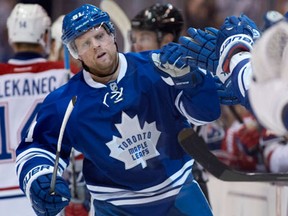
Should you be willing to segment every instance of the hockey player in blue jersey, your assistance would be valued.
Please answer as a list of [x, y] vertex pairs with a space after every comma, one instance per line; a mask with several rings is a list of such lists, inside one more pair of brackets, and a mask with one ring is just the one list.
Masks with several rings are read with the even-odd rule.
[[[85, 4], [65, 16], [63, 23], [63, 40], [73, 57], [81, 61], [84, 69], [71, 78], [68, 83], [47, 96], [33, 124], [17, 149], [16, 169], [19, 179], [20, 187], [30, 200], [33, 208], [37, 215], [55, 215], [68, 204], [71, 196], [68, 188], [60, 173], [68, 166], [70, 151], [72, 147], [84, 154], [83, 174], [92, 197], [96, 215], [108, 215], [127, 216], [131, 215], [180, 216], [209, 216], [213, 215], [205, 197], [191, 174], [193, 159], [187, 155], [178, 143], [177, 136], [182, 129], [194, 125], [200, 125], [216, 120], [220, 114], [220, 106], [213, 79], [203, 71], [185, 64], [185, 58], [179, 50], [179, 45], [172, 43], [165, 46], [159, 51], [150, 51], [139, 53], [118, 53], [115, 35], [115, 30], [107, 13], [92, 5]], [[54, 196], [49, 193], [52, 173], [55, 162], [56, 146], [63, 117], [69, 102], [73, 96], [77, 96], [77, 100], [69, 119], [64, 133], [59, 163], [59, 172], [57, 177]]]
[[[131, 32], [130, 30], [131, 46], [133, 51], [137, 52], [160, 49], [163, 46], [170, 42], [177, 42], [180, 36], [183, 29], [184, 21], [183, 17], [180, 11], [176, 7], [169, 3], [162, 4], [156, 3], [140, 11], [131, 21]], [[207, 184], [208, 178], [206, 171], [196, 162], [195, 162], [192, 169], [194, 178], [197, 182], [201, 188], [207, 199], [209, 202], [209, 197]], [[211, 124], [206, 124], [205, 126], [201, 126], [202, 130], [205, 130], [204, 127], [210, 127]], [[215, 123], [213, 121], [213, 126]]]
[[[237, 104], [239, 103], [254, 113], [257, 118], [264, 127], [271, 130], [278, 135], [286, 135], [288, 128], [288, 119], [287, 98], [281, 93], [286, 91], [287, 84], [286, 79], [285, 68], [288, 30], [287, 17], [287, 12], [284, 18], [275, 22], [276, 24], [264, 32], [263, 36], [259, 39], [260, 33], [255, 23], [245, 15], [227, 17], [219, 30], [208, 28], [204, 31], [191, 28], [187, 31], [191, 37], [184, 37], [180, 38], [180, 42], [189, 50], [186, 54], [190, 56], [190, 64], [194, 63], [194, 66], [198, 66], [211, 71], [218, 79], [218, 91], [221, 103], [228, 105]], [[281, 97], [276, 96], [281, 95]]]
[[[224, 104], [231, 104], [240, 103], [248, 109], [252, 111], [264, 128], [268, 130], [260, 141], [266, 167], [272, 172], [287, 172], [288, 168], [287, 158], [288, 152], [287, 138], [288, 124], [288, 119], [287, 76], [288, 25], [287, 20], [288, 14], [286, 13], [282, 18], [273, 20], [267, 25], [269, 28], [265, 30], [262, 36], [255, 41], [256, 32], [258, 32], [254, 22], [245, 16], [236, 17], [234, 16], [226, 18], [224, 23], [219, 30], [207, 29], [204, 33], [203, 30], [189, 29], [189, 33], [191, 37], [184, 37], [179, 40], [190, 50], [187, 54], [191, 57], [190, 63], [195, 62], [194, 66], [200, 66], [213, 72], [220, 79], [218, 91], [221, 98], [220, 101]], [[201, 56], [201, 62], [195, 59]]]

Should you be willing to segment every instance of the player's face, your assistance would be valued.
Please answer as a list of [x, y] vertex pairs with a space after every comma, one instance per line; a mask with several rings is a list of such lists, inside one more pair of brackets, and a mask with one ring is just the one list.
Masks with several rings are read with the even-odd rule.
[[89, 67], [91, 73], [96, 75], [103, 76], [111, 73], [116, 68], [117, 64], [117, 47], [116, 47], [114, 35], [108, 34], [106, 30], [101, 26], [100, 27], [91, 29], [84, 34], [79, 37], [75, 40], [75, 44], [77, 48], [79, 59], [83, 61], [85, 65]]
[[131, 34], [132, 50], [136, 52], [159, 49], [159, 44], [157, 41], [157, 37], [156, 33], [152, 31], [140, 30], [133, 30], [132, 29]]

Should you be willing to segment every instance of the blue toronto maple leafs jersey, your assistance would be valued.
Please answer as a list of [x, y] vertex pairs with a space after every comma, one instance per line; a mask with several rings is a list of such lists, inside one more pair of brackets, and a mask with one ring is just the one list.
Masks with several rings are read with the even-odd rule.
[[89, 190], [92, 196], [96, 201], [109, 203], [114, 206], [127, 206], [127, 216], [130, 208], [135, 210], [136, 206], [160, 202], [155, 208], [160, 209], [161, 214], [169, 208], [162, 200], [169, 199], [173, 204], [173, 197], [177, 196], [190, 177], [193, 160], [184, 151], [178, 143], [177, 136], [180, 130], [193, 124], [198, 125], [213, 121], [219, 117], [220, 113], [219, 103], [213, 80], [210, 76], [205, 76], [204, 82], [197, 87], [189, 89], [179, 90], [168, 84], [148, 57], [149, 52], [135, 53], [119, 54], [120, 64], [120, 72], [117, 80], [109, 82], [106, 85], [93, 81], [89, 73], [85, 70], [77, 74], [65, 85], [48, 95], [45, 100], [35, 122], [17, 149], [17, 171], [20, 181], [21, 188], [25, 191], [37, 174], [46, 169], [50, 171], [54, 164], [57, 141], [62, 120], [68, 104], [73, 96], [77, 96], [77, 100], [67, 124], [63, 138], [60, 159], [60, 170], [66, 169], [69, 159], [70, 151], [72, 147], [84, 154], [83, 173]]

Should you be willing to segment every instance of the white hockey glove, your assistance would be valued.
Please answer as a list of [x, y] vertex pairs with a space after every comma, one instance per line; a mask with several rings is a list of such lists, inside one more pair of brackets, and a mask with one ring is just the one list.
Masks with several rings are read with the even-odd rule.
[[249, 97], [252, 108], [258, 119], [266, 128], [270, 129], [280, 136], [286, 133], [288, 128], [288, 111], [287, 107], [288, 103], [288, 29], [288, 23], [285, 21], [281, 21], [268, 29], [256, 43], [252, 52], [252, 57], [251, 61], [253, 73], [253, 78], [251, 81], [249, 91]]
[[152, 52], [151, 58], [155, 66], [170, 77], [163, 77], [163, 80], [170, 85], [174, 85], [175, 87], [180, 89], [197, 87], [196, 86], [202, 83], [203, 79], [204, 73], [196, 67], [190, 67], [187, 63], [186, 55], [183, 52], [184, 47], [181, 47], [181, 45], [172, 42], [162, 47], [159, 53]]

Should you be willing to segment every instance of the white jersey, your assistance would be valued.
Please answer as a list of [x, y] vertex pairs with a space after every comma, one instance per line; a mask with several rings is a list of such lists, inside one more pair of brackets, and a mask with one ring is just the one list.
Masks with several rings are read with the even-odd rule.
[[[0, 145], [0, 171], [1, 175], [0, 188], [0, 206], [1, 212], [5, 212], [12, 216], [30, 216], [35, 214], [32, 209], [28, 200], [20, 189], [15, 169], [15, 151], [23, 135], [27, 130], [34, 119], [39, 108], [45, 96], [68, 81], [68, 72], [63, 67], [63, 63], [57, 62], [48, 62], [43, 58], [35, 58], [27, 60], [12, 59], [6, 64], [0, 64]], [[17, 202], [17, 208], [14, 207]]]

